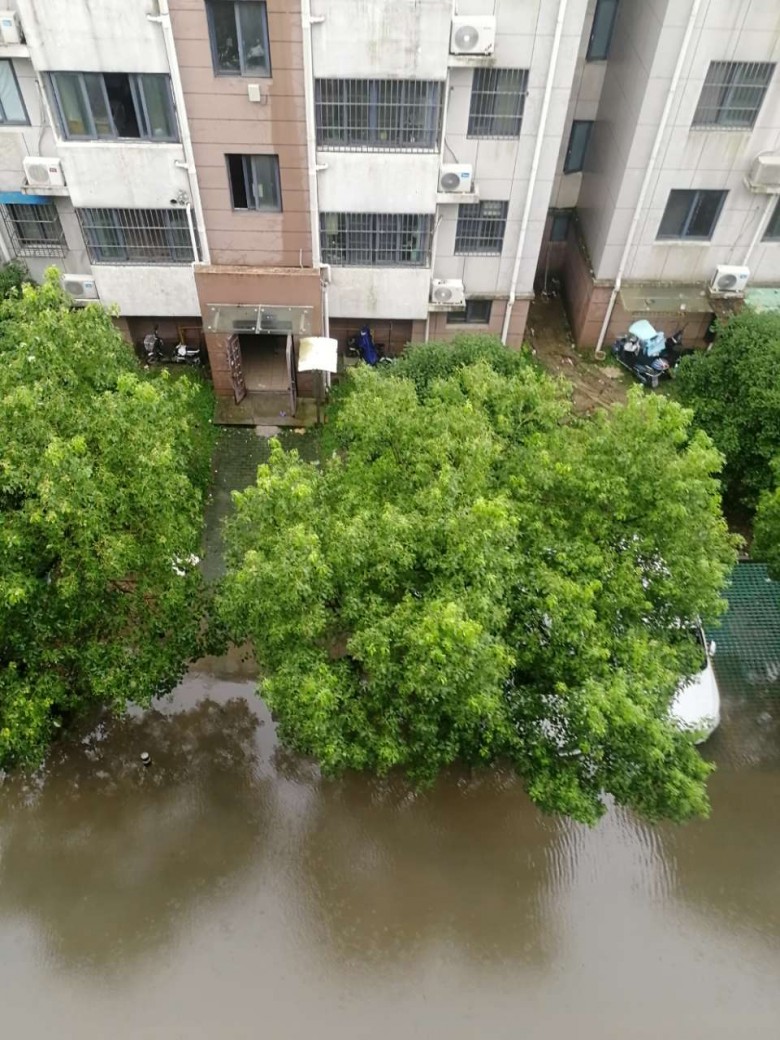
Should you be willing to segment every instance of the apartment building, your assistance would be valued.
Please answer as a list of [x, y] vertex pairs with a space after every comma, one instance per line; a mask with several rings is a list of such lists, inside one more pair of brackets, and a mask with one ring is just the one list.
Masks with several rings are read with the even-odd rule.
[[25, 258], [36, 276], [55, 262], [74, 297], [116, 304], [126, 336], [137, 343], [157, 322], [164, 337], [204, 337], [224, 421], [250, 421], [258, 410], [239, 405], [245, 397], [292, 413], [313, 387], [296, 362], [302, 337], [325, 334], [345, 343], [366, 322], [390, 352], [410, 341], [447, 338], [466, 328], [497, 333], [510, 349], [521, 344], [534, 291], [560, 278], [575, 338], [585, 346], [603, 345], [641, 314], [662, 327], [686, 323], [688, 339], [698, 338], [716, 313], [760, 287], [780, 287], [780, 87], [776, 70], [780, 49], [778, 0], [263, 0], [18, 0], [0, 18], [0, 249]]
[[[553, 265], [561, 271], [574, 335], [580, 345], [606, 346], [639, 315], [669, 332], [682, 326], [689, 341], [701, 339], [714, 314], [725, 313], [744, 297], [779, 302], [780, 276], [780, 4], [773, 0], [599, 0], [593, 7], [590, 36], [583, 37], [554, 198], [559, 245], [553, 245]], [[567, 217], [576, 206], [576, 221]]]
[[99, 299], [118, 308], [125, 333], [136, 341], [157, 322], [170, 336], [186, 335], [201, 322], [192, 264], [201, 259], [192, 172], [183, 143], [182, 110], [175, 95], [170, 56], [161, 24], [149, 18], [151, 4], [104, 0], [100, 4], [62, 0], [18, 0], [14, 9], [0, 15], [0, 192], [4, 254], [22, 257], [37, 278], [53, 263], [63, 271], [63, 284], [77, 300]]

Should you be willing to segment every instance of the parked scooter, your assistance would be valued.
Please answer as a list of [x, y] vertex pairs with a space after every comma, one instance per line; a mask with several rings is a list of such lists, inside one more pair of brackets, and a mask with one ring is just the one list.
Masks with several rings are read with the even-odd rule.
[[664, 333], [657, 331], [646, 319], [640, 319], [630, 326], [627, 334], [618, 338], [612, 348], [612, 353], [616, 360], [634, 374], [641, 382], [650, 387], [656, 388], [661, 378], [671, 376], [681, 357], [693, 351], [682, 347], [683, 329], [678, 329], [671, 337], [665, 337]]
[[160, 363], [165, 364], [187, 364], [199, 367], [202, 363], [201, 351], [199, 347], [190, 347], [183, 343], [172, 346], [165, 343], [159, 334], [157, 325], [155, 325], [154, 330], [144, 337], [143, 346], [146, 364]]

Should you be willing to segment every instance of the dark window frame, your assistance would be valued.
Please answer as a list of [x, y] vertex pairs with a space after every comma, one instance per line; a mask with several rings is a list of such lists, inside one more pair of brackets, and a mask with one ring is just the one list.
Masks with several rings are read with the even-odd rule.
[[[276, 153], [225, 153], [232, 209], [237, 212], [278, 213], [282, 212], [282, 194], [279, 158]], [[258, 160], [270, 160], [272, 164], [274, 201], [269, 205], [259, 205], [257, 192], [251, 189], [260, 182], [256, 172], [262, 164]], [[239, 192], [233, 175], [234, 169], [240, 164], [242, 170], [243, 190]], [[246, 201], [246, 205], [239, 205], [242, 198]], [[250, 200], [256, 203], [250, 205]]]
[[[62, 136], [67, 140], [78, 140], [127, 141], [142, 140], [156, 143], [177, 143], [180, 139], [177, 117], [169, 74], [162, 73], [97, 73], [66, 70], [54, 70], [45, 74]], [[116, 118], [112, 111], [105, 77], [107, 76], [126, 76], [133, 107], [133, 114], [139, 130], [138, 135], [119, 135]], [[148, 101], [144, 85], [146, 80], [152, 80], [165, 85], [164, 105], [171, 133], [161, 136], [153, 134]], [[65, 83], [57, 77], [73, 77], [85, 122], [85, 133], [74, 133], [69, 128], [61, 91]], [[105, 120], [110, 132], [98, 132], [95, 112], [96, 88], [104, 109], [100, 121]]]
[[195, 231], [197, 251], [194, 256], [189, 223], [184, 208], [168, 209], [84, 207], [76, 210], [91, 263], [121, 266], [177, 266], [198, 262], [199, 244]]
[[[619, 0], [597, 0], [587, 49], [586, 60], [590, 62], [608, 60], [613, 37], [619, 4]], [[602, 35], [602, 26], [606, 26], [606, 32]]]
[[[550, 243], [559, 243], [567, 241], [573, 217], [574, 209], [560, 209], [550, 211], [551, 220], [550, 224], [549, 239]], [[559, 230], [563, 226], [563, 233], [561, 234]]]
[[[517, 68], [476, 68], [473, 74], [470, 98], [467, 137], [474, 138], [512, 139], [520, 137], [524, 114], [525, 100], [528, 90], [529, 73], [527, 69]], [[507, 112], [496, 111], [503, 99], [509, 99], [514, 110]], [[504, 80], [511, 81], [508, 87]]]
[[[477, 204], [459, 205], [454, 250], [455, 255], [502, 255], [508, 215], [508, 200], [482, 200]], [[490, 212], [493, 207], [498, 207], [501, 212]]]
[[320, 214], [321, 251], [323, 262], [336, 266], [371, 267], [430, 267], [434, 218], [433, 214], [393, 214], [328, 212]]
[[[710, 61], [691, 126], [698, 129], [749, 130], [755, 126], [775, 71], [775, 64], [771, 62]], [[752, 93], [755, 97], [752, 104], [733, 105], [735, 98], [739, 98], [739, 91]], [[750, 82], [749, 73], [756, 73], [763, 76], [763, 81]], [[739, 121], [735, 121], [734, 114], [741, 112], [745, 114]]]
[[0, 125], [11, 126], [23, 126], [30, 125], [29, 114], [20, 88], [18, 79], [12, 59], [0, 59], [4, 65], [5, 63], [9, 68], [18, 99], [23, 112], [23, 118], [19, 119], [9, 119], [1, 102], [0, 100]]
[[372, 151], [437, 152], [440, 144], [443, 107], [443, 82], [436, 80], [404, 80], [332, 78], [315, 78], [315, 116], [317, 147], [329, 151]]
[[594, 120], [580, 120], [576, 119], [572, 121], [568, 145], [563, 166], [564, 174], [582, 172], [595, 122]]
[[780, 242], [780, 197], [778, 198], [772, 214], [762, 237], [762, 241], [769, 242]]
[[[663, 216], [655, 240], [666, 241], [684, 240], [689, 241], [710, 241], [714, 233], [729, 191], [725, 189], [672, 189], [669, 194]], [[716, 207], [713, 213], [708, 233], [704, 234], [689, 234], [690, 228], [698, 216], [698, 211], [702, 204], [708, 201], [714, 201], [715, 195], [719, 196]], [[683, 194], [689, 196], [687, 209], [679, 230], [661, 233], [666, 220], [674, 203], [682, 201]]]
[[[262, 78], [271, 78], [272, 68], [269, 37], [267, 3], [263, 0], [206, 0], [206, 10], [214, 76], [236, 76]], [[243, 31], [238, 11], [239, 6], [255, 6], [260, 9], [261, 31], [265, 57], [262, 70], [247, 67], [246, 59], [242, 45]], [[222, 67], [217, 49], [217, 33], [214, 8], [218, 6], [233, 8], [239, 65], [238, 70]]]
[[7, 203], [2, 206], [2, 217], [16, 256], [26, 257], [45, 256], [64, 257], [68, 251], [65, 237], [56, 204], [53, 200], [43, 204], [23, 204]]
[[[465, 309], [461, 310], [447, 312], [446, 323], [458, 325], [462, 324], [467, 325], [489, 325], [491, 319], [492, 305], [493, 300], [487, 299], [467, 299]], [[477, 316], [480, 308], [486, 308], [486, 316]]]

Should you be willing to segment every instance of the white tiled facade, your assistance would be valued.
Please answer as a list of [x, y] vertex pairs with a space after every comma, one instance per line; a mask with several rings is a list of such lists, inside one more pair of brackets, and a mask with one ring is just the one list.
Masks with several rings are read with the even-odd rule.
[[[340, 267], [337, 263], [323, 269], [324, 311], [334, 319], [396, 320], [414, 323], [414, 338], [456, 331], [429, 302], [432, 279], [462, 280], [467, 299], [493, 301], [492, 331], [500, 331], [508, 297], [513, 291], [522, 316], [507, 341], [516, 346], [542, 262], [561, 271], [576, 338], [590, 344], [604, 314], [609, 289], [619, 275], [623, 284], [700, 286], [703, 294], [718, 264], [750, 264], [750, 285], [780, 285], [780, 241], [761, 238], [773, 201], [751, 190], [744, 182], [758, 154], [780, 152], [780, 72], [775, 69], [754, 126], [749, 129], [691, 127], [693, 116], [711, 62], [780, 63], [779, 0], [621, 0], [605, 56], [589, 53], [594, 18], [615, 0], [311, 0], [300, 8], [269, 0], [268, 8], [285, 38], [284, 68], [303, 68], [302, 39], [311, 39], [311, 62], [302, 90], [314, 96], [316, 79], [434, 81], [442, 85], [443, 118], [436, 142], [428, 150], [343, 150], [310, 145], [308, 159], [300, 159], [311, 211], [294, 216], [288, 210], [288, 231], [279, 233], [280, 250], [300, 257], [300, 264], [318, 267], [300, 245], [318, 238], [320, 214], [427, 214], [434, 229], [431, 263], [418, 267]], [[164, 210], [183, 198], [195, 205], [200, 196], [183, 142], [120, 140], [65, 140], [52, 110], [45, 76], [51, 71], [176, 74], [158, 15], [168, 9], [159, 0], [14, 0], [24, 32], [23, 46], [0, 45], [0, 60], [12, 61], [30, 125], [0, 125], [0, 192], [25, 191], [21, 160], [26, 156], [60, 157], [68, 188], [54, 197], [67, 244], [66, 255], [53, 259], [31, 256], [26, 259], [38, 278], [51, 262], [67, 273], [93, 275], [103, 301], [117, 305], [124, 316], [200, 315], [194, 265], [91, 263], [74, 209], [88, 207]], [[509, 203], [501, 255], [458, 255], [455, 246], [459, 201], [437, 197], [441, 164], [471, 164], [479, 200]], [[520, 136], [499, 138], [468, 136], [471, 94], [476, 69], [524, 69], [529, 73]], [[658, 229], [672, 190], [728, 191], [711, 237], [708, 240], [658, 239]], [[294, 132], [247, 102], [229, 150], [271, 152], [278, 133]], [[453, 18], [495, 19], [495, 48], [488, 57], [453, 55], [450, 40]], [[175, 0], [190, 56], [204, 33], [206, 0]], [[593, 121], [582, 171], [563, 172], [572, 121]], [[636, 208], [676, 68], [681, 73], [643, 204]], [[549, 250], [550, 211], [578, 214], [566, 241]], [[223, 141], [214, 142], [215, 163], [204, 173], [204, 198], [225, 178]], [[272, 235], [276, 216], [259, 214], [229, 218]], [[308, 154], [302, 132], [284, 145], [296, 155]], [[247, 90], [240, 77], [229, 82], [237, 98]], [[273, 90], [273, 80], [259, 80], [258, 96]], [[694, 11], [687, 55], [679, 58]], [[222, 248], [225, 228], [214, 229]], [[285, 98], [271, 95], [281, 112]], [[211, 69], [202, 72], [207, 92]]]

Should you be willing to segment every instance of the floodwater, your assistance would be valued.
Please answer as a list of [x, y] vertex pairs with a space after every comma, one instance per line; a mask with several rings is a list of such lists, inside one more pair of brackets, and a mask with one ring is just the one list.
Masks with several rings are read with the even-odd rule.
[[[539, 815], [510, 777], [447, 777], [428, 793], [413, 797], [401, 784], [352, 779], [324, 784], [312, 766], [279, 750], [270, 718], [240, 673], [212, 669], [191, 675], [158, 710], [103, 724], [58, 746], [40, 777], [7, 780], [0, 790], [0, 1011], [3, 1037], [93, 1040], [234, 1038], [395, 1040], [399, 1038], [615, 1040], [776, 1039], [780, 1034], [780, 740], [775, 699], [725, 695], [723, 727], [708, 750], [721, 764], [711, 786], [713, 818], [685, 827], [650, 828], [614, 810], [594, 830]], [[148, 769], [139, 763], [142, 750], [152, 755]]]

